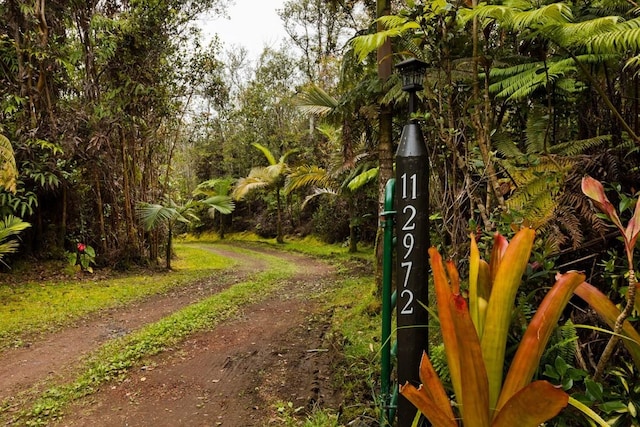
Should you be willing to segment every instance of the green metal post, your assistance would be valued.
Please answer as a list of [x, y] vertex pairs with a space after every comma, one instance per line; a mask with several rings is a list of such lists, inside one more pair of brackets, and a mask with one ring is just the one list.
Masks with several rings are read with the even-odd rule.
[[391, 395], [390, 391], [391, 383], [391, 324], [393, 307], [392, 302], [392, 277], [393, 247], [394, 217], [396, 212], [393, 209], [394, 199], [395, 179], [391, 179], [386, 183], [385, 192], [384, 212], [382, 212], [382, 224], [384, 231], [383, 239], [382, 306], [382, 328], [381, 371], [381, 426], [390, 426], [392, 421], [390, 414]]

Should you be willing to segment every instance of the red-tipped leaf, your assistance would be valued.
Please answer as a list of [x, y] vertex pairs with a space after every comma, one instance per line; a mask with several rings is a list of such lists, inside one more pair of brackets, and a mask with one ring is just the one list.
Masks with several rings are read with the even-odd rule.
[[584, 176], [581, 183], [581, 188], [584, 194], [591, 199], [600, 210], [607, 215], [624, 235], [625, 231], [613, 205], [606, 196], [603, 185], [598, 181], [589, 176]]
[[561, 314], [578, 286], [584, 281], [585, 275], [574, 272], [556, 276], [556, 282], [545, 296], [522, 338], [517, 351], [511, 364], [501, 391], [497, 406], [498, 412], [511, 397], [530, 383], [536, 370], [551, 335], [556, 327]]
[[456, 331], [449, 302], [452, 295], [447, 276], [444, 269], [441, 256], [436, 249], [432, 247], [428, 250], [433, 274], [436, 299], [442, 337], [446, 352], [447, 362], [449, 368], [451, 380], [458, 405], [463, 405], [463, 399], [461, 381], [461, 369], [459, 355], [459, 351]]
[[460, 294], [454, 294], [451, 298], [451, 307], [457, 332], [458, 346], [460, 353], [460, 364], [464, 369], [464, 375], [462, 376], [463, 418], [465, 425], [477, 427], [490, 427], [489, 388], [487, 376], [479, 340], [474, 326], [470, 317], [466, 301]]

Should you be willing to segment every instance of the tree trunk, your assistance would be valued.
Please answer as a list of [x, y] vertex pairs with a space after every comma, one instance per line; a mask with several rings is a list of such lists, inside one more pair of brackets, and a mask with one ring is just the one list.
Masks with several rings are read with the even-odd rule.
[[105, 227], [104, 212], [103, 201], [102, 196], [100, 179], [97, 171], [94, 171], [94, 187], [96, 199], [96, 213], [98, 218], [99, 232], [100, 247], [104, 256], [107, 251], [106, 226]]
[[123, 184], [123, 198], [125, 217], [125, 222], [128, 244], [130, 245], [128, 253], [131, 254], [137, 254], [138, 250], [138, 246], [136, 236], [133, 211], [132, 206], [132, 191], [130, 179], [129, 155], [127, 149], [127, 138], [123, 129], [121, 132], [121, 139]]
[[279, 185], [276, 189], [277, 212], [277, 218], [276, 231], [277, 235], [276, 239], [277, 243], [284, 243], [282, 227], [281, 208], [281, 201], [280, 188]]
[[[379, 120], [379, 130], [378, 153], [379, 160], [378, 199], [378, 219], [384, 210], [385, 188], [387, 183], [393, 176], [393, 158], [392, 127], [393, 113], [392, 106], [388, 104], [380, 104], [378, 116]], [[389, 37], [384, 44], [377, 50], [378, 70], [378, 77], [383, 83], [392, 75], [392, 47]], [[376, 289], [378, 293], [381, 293], [382, 285], [382, 273], [383, 249], [382, 240], [383, 234], [381, 225], [379, 222], [376, 238], [375, 250], [376, 254], [376, 264], [375, 269]], [[377, 18], [390, 14], [390, 0], [377, 0]], [[381, 23], [377, 22], [377, 30], [380, 31], [384, 29]]]
[[166, 266], [167, 270], [171, 270], [172, 243], [172, 225], [169, 225], [168, 229], [168, 233], [166, 249]]

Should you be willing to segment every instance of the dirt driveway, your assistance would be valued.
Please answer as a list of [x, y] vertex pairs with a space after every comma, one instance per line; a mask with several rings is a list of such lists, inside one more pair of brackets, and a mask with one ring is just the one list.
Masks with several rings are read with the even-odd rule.
[[[64, 426], [239, 426], [284, 425], [277, 407], [305, 410], [318, 406], [338, 408], [341, 396], [331, 388], [329, 379], [332, 354], [324, 339], [327, 323], [317, 298], [309, 298], [335, 282], [335, 271], [329, 265], [302, 255], [277, 252], [278, 256], [295, 263], [300, 269], [288, 282], [285, 290], [260, 303], [245, 307], [241, 316], [225, 323], [208, 332], [194, 335], [178, 346], [153, 358], [144, 366], [135, 368], [123, 382], [105, 384], [99, 391], [66, 408], [64, 417], [55, 425]], [[250, 256], [239, 254], [214, 245], [207, 249], [238, 260], [238, 268], [162, 296], [156, 296], [122, 309], [112, 310], [31, 343], [26, 347], [5, 351], [1, 355], [3, 362], [0, 368], [0, 396], [3, 400], [44, 389], [54, 383], [70, 379], [84, 356], [111, 338], [125, 334], [158, 320], [186, 306], [245, 279], [248, 274], [264, 269], [265, 265]], [[23, 408], [16, 407], [9, 410], [16, 413]]]

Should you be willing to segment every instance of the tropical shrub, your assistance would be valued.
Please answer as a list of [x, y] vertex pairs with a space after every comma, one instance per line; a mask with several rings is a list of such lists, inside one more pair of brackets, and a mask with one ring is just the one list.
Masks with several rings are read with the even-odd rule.
[[574, 272], [558, 275], [555, 283], [542, 301], [525, 332], [503, 382], [503, 371], [511, 315], [517, 291], [528, 263], [535, 236], [535, 230], [523, 228], [516, 234], [510, 244], [502, 235], [496, 234], [490, 264], [481, 259], [473, 235], [471, 245], [468, 301], [461, 295], [459, 274], [452, 261], [443, 262], [439, 252], [432, 247], [429, 252], [433, 273], [439, 319], [455, 398], [455, 413], [444, 387], [427, 356], [423, 356], [420, 372], [422, 385], [419, 389], [408, 383], [401, 387], [401, 393], [408, 399], [436, 426], [457, 426], [460, 418], [466, 426], [536, 426], [554, 417], [569, 403], [580, 405], [561, 389], [544, 380], [532, 381], [550, 337], [573, 292], [585, 279], [584, 275]]

